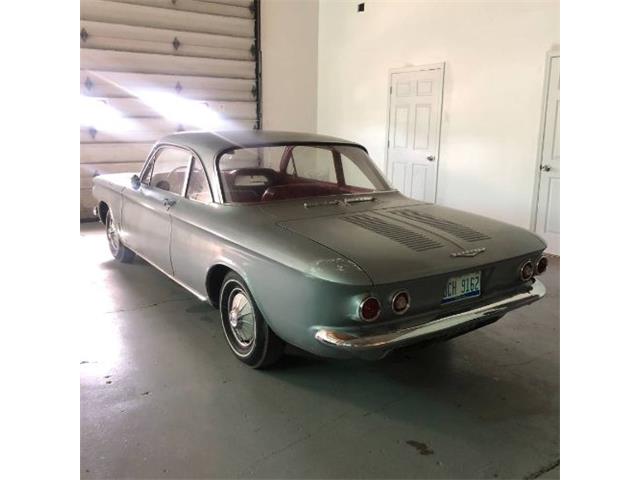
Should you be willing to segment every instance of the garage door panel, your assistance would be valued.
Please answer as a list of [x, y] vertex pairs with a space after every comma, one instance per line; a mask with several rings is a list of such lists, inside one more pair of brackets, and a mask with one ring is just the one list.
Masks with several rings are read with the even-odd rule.
[[[95, 127], [82, 127], [80, 130], [80, 139], [81, 143], [104, 143], [127, 142], [154, 142], [163, 136], [176, 132], [184, 130], [189, 130], [202, 129], [201, 126], [184, 124], [180, 124], [160, 118], [128, 118], [126, 122], [130, 122], [126, 129], [117, 131], [101, 130]], [[239, 130], [251, 129], [255, 123], [255, 119], [225, 119], [216, 124], [215, 130]]]
[[131, 162], [122, 162], [98, 164], [84, 164], [80, 166], [80, 188], [88, 188], [92, 187], [92, 181], [94, 176], [105, 174], [123, 173], [128, 172], [136, 173], [140, 172], [144, 162], [136, 161]]
[[95, 49], [126, 51], [141, 53], [151, 53], [191, 57], [212, 58], [234, 60], [251, 60], [252, 56], [250, 50], [242, 50], [225, 48], [182, 45], [176, 50], [171, 43], [161, 43], [137, 40], [117, 39], [105, 37], [89, 36], [86, 41], [80, 41], [82, 46]]
[[87, 143], [108, 143], [149, 142], [154, 142], [163, 136], [175, 132], [173, 128], [152, 131], [150, 130], [136, 130], [124, 132], [113, 132], [96, 130], [92, 130], [85, 128], [80, 128], [80, 142], [84, 144]]
[[152, 147], [155, 142], [144, 142], [140, 143], [119, 143], [105, 144], [85, 143], [80, 145], [80, 153], [82, 164], [110, 163], [138, 161], [143, 162], [145, 161]]
[[120, 98], [100, 97], [99, 99], [116, 111], [124, 117], [158, 117], [158, 113], [153, 108], [136, 98]]
[[144, 125], [140, 125], [138, 120], [134, 119], [134, 123], [132, 128], [125, 131], [118, 131], [100, 130], [93, 127], [80, 127], [80, 143], [91, 143], [144, 142], [153, 143], [163, 136], [178, 131], [179, 125], [167, 122], [162, 119], [155, 119], [152, 121], [145, 119]]
[[255, 102], [253, 91], [255, 84], [254, 80], [172, 75], [131, 73], [123, 72], [92, 72], [80, 70], [80, 89], [82, 94], [90, 96], [107, 97], [125, 97], [134, 96], [142, 91], [152, 90], [157, 92], [178, 93], [182, 97], [200, 100], [228, 100], [251, 101]]
[[[80, 41], [81, 49], [80, 94], [105, 103], [83, 99], [80, 135], [80, 186], [81, 218], [89, 218], [95, 202], [91, 195], [92, 177], [103, 174], [138, 171], [155, 142], [165, 135], [178, 131], [199, 129], [224, 130], [251, 129], [260, 124], [257, 115], [258, 86], [256, 77], [254, 0], [81, 0], [81, 18]], [[209, 112], [184, 100], [204, 103]]]
[[126, 3], [172, 9], [182, 11], [189, 11], [194, 12], [237, 17], [242, 18], [252, 18], [253, 14], [248, 5], [235, 5], [222, 2], [204, 2], [201, 0], [181, 0], [178, 2], [170, 0], [112, 0], [116, 2]]
[[229, 36], [213, 35], [178, 31], [89, 21], [80, 21], [81, 32], [80, 43], [81, 47], [100, 49], [177, 55], [240, 60], [253, 60], [252, 49], [254, 42], [252, 38], [241, 38]]
[[200, 46], [214, 48], [228, 48], [249, 51], [254, 43], [254, 38], [239, 37], [228, 35], [219, 35], [176, 30], [126, 25], [85, 20], [81, 20], [80, 27], [86, 31], [87, 41], [93, 36], [101, 37], [147, 41], [173, 44], [175, 37], [180, 42], [180, 46], [185, 45]]
[[216, 3], [228, 5], [239, 6], [250, 7], [254, 0], [199, 0], [205, 3]]
[[[98, 97], [104, 102], [125, 117], [162, 117], [159, 113], [153, 106], [137, 98], [122, 98]], [[256, 108], [254, 102], [230, 102], [208, 101], [201, 99], [194, 99], [194, 101], [200, 102], [207, 107], [217, 112], [222, 116], [229, 119], [244, 119], [256, 121]]]
[[251, 79], [255, 77], [255, 62], [245, 61], [191, 57], [181, 57], [173, 55], [167, 55], [82, 48], [80, 54], [81, 68], [87, 70], [165, 74], [208, 76]]
[[139, 5], [102, 0], [81, 0], [81, 19], [111, 23], [180, 30], [195, 32], [237, 36], [242, 37], [254, 37], [254, 20], [249, 18], [238, 18], [220, 15], [215, 15]]

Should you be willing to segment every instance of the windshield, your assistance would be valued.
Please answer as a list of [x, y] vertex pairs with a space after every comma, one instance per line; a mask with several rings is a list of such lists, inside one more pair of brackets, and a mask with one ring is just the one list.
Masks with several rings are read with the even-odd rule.
[[364, 150], [358, 147], [341, 145], [284, 145], [252, 148], [240, 148], [228, 151], [220, 157], [218, 163], [223, 193], [225, 201], [237, 203], [260, 202], [345, 194], [360, 194], [390, 190], [389, 185], [376, 168]]

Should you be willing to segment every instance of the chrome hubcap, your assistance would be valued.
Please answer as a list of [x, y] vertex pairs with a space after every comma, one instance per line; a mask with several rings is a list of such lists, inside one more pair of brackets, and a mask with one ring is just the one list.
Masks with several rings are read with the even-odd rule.
[[228, 298], [228, 315], [229, 323], [231, 327], [231, 331], [235, 339], [241, 347], [246, 348], [252, 345], [255, 339], [255, 317], [252, 305], [246, 293], [241, 289], [237, 287], [233, 289]]
[[107, 219], [107, 235], [109, 243], [110, 248], [113, 253], [117, 252], [119, 245], [119, 238], [118, 233], [110, 213], [109, 212]]

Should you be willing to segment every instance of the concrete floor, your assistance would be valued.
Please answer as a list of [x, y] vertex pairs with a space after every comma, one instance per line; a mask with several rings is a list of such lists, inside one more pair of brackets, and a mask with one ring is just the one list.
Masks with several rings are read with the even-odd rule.
[[101, 224], [83, 224], [81, 230], [80, 254], [86, 281], [80, 299], [87, 316], [80, 335], [81, 425], [81, 474], [83, 478], [339, 478], [559, 478], [559, 260], [554, 260], [542, 278], [549, 296], [535, 304], [508, 315], [499, 322], [459, 338], [418, 351], [393, 355], [379, 362], [325, 360], [299, 354], [288, 356], [280, 370], [254, 371], [235, 359], [226, 345], [217, 313], [141, 260], [126, 266], [111, 259]]

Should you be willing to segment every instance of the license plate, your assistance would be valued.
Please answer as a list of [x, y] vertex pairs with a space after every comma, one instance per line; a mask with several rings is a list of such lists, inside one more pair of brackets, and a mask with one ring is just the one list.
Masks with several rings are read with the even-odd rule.
[[481, 294], [481, 273], [480, 271], [450, 278], [447, 282], [444, 293], [442, 303], [449, 303], [460, 300], [476, 297]]

